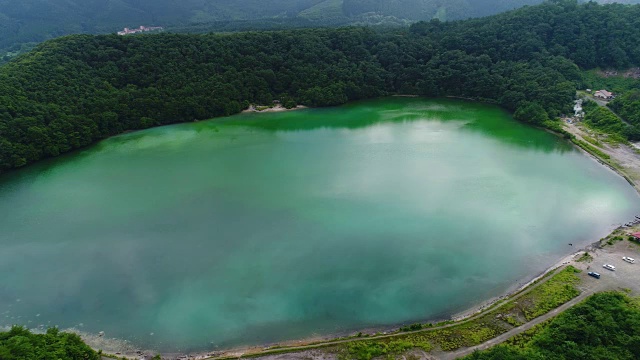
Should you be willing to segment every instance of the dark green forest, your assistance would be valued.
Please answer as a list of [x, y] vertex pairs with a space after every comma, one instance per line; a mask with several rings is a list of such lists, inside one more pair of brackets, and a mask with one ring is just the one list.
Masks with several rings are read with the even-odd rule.
[[454, 20], [486, 16], [518, 8], [527, 5], [535, 5], [541, 3], [541, 0], [476, 0], [472, 1], [468, 0], [423, 0], [343, 0], [343, 10], [345, 15], [350, 16], [354, 16], [373, 12], [406, 19], [417, 20], [428, 20], [432, 18], [437, 17], [442, 20]]
[[61, 360], [99, 360], [100, 356], [80, 339], [80, 337], [74, 334], [60, 332], [55, 328], [51, 328], [44, 334], [34, 334], [21, 327], [13, 327], [9, 332], [0, 332], [0, 359], [5, 360], [46, 360], [50, 359]]
[[640, 63], [640, 6], [584, 4], [569, 0], [554, 0], [538, 6], [525, 8], [487, 18], [445, 23], [436, 20], [418, 23], [407, 29], [380, 30], [356, 27], [205, 35], [167, 34], [133, 36], [101, 35], [73, 35], [49, 41], [0, 68], [0, 172], [89, 145], [101, 139], [126, 131], [173, 123], [206, 119], [237, 113], [252, 103], [268, 104], [277, 99], [290, 105], [329, 106], [342, 104], [348, 101], [400, 93], [435, 97], [452, 96], [473, 98], [495, 103], [515, 113], [517, 119], [540, 125], [561, 114], [570, 112], [576, 88], [582, 85], [582, 69], [597, 67], [624, 67]]
[[[635, 126], [640, 127], [640, 88], [631, 90], [619, 96], [613, 101], [608, 104], [609, 107], [628, 122]], [[638, 82], [638, 83], [640, 87], [640, 82]]]
[[142, 25], [159, 25], [166, 26], [224, 20], [242, 20], [293, 16], [325, 0], [192, 0], [65, 0], [0, 0], [0, 49], [21, 42], [39, 41], [72, 33], [112, 32], [126, 26], [131, 27]]
[[605, 360], [631, 360], [640, 358], [640, 307], [625, 295], [618, 293], [601, 293], [592, 296], [582, 303], [566, 311], [545, 325], [511, 339], [507, 343], [482, 352], [477, 352], [464, 358], [464, 360], [516, 360], [569, 359], [592, 360], [600, 359]]
[[[21, 52], [23, 46], [70, 34], [101, 34], [114, 32], [124, 27], [153, 26], [162, 26], [172, 31], [196, 31], [204, 29], [211, 31], [261, 30], [274, 28], [334, 26], [352, 24], [376, 24], [395, 25], [404, 24], [408, 21], [437, 19], [444, 20], [456, 20], [491, 15], [526, 5], [539, 4], [542, 0], [239, 0], [24, 0], [0, 0], [0, 64], [3, 57], [9, 58]], [[616, 0], [623, 3], [636, 2], [640, 0]], [[604, 3], [609, 0], [596, 0]]]

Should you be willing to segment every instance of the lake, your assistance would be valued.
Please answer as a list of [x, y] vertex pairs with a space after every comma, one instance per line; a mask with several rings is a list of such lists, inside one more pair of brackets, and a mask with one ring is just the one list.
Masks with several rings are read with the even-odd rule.
[[151, 129], [111, 138], [85, 150], [0, 177], [0, 325], [22, 324], [32, 328], [56, 325], [127, 340], [141, 347], [166, 351], [189, 351], [259, 344], [432, 319], [443, 319], [512, 288], [520, 281], [530, 279], [566, 255], [610, 232], [611, 228], [640, 214], [639, 196], [623, 179], [552, 134], [516, 122], [507, 112], [490, 105], [450, 100], [390, 98], [353, 103], [342, 107], [267, 114], [243, 114], [227, 118]]

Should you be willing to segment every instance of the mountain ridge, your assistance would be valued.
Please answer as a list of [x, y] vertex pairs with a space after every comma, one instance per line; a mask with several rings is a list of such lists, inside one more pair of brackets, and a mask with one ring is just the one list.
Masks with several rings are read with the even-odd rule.
[[[96, 34], [111, 33], [126, 27], [148, 26], [181, 27], [214, 22], [227, 22], [224, 29], [234, 29], [231, 22], [280, 19], [281, 27], [289, 27], [286, 23], [304, 20], [311, 22], [309, 26], [359, 24], [383, 22], [398, 25], [408, 21], [429, 20], [435, 17], [441, 20], [454, 20], [491, 15], [525, 5], [540, 4], [543, 0], [334, 0], [183, 0], [178, 2], [174, 0], [28, 0], [0, 0], [0, 59], [6, 51], [18, 51], [21, 44], [39, 42], [67, 34], [84, 33]], [[639, 2], [640, 0], [619, 0], [619, 2]]]

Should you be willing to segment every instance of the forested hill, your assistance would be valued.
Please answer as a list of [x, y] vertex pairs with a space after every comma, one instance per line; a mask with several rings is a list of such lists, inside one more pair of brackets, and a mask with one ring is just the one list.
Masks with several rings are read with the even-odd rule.
[[255, 19], [279, 16], [293, 16], [304, 10], [312, 7], [323, 0], [184, 0], [177, 1], [173, 0], [0, 0], [0, 49], [24, 42], [38, 42], [58, 36], [75, 33], [108, 33], [117, 31], [124, 27], [181, 25], [221, 20]]
[[431, 96], [460, 96], [486, 99], [513, 111], [517, 119], [543, 124], [551, 117], [570, 111], [576, 87], [581, 83], [580, 68], [640, 65], [640, 6], [579, 4], [570, 0], [556, 1], [483, 19], [449, 23], [434, 21], [416, 24], [409, 29], [379, 32], [364, 28], [316, 29], [293, 31], [240, 33], [228, 35], [189, 35], [165, 34], [125, 37], [113, 35], [94, 36], [82, 35], [69, 36], [41, 44], [33, 51], [0, 68], [0, 171], [22, 166], [40, 159], [57, 155], [124, 131], [237, 113], [250, 103], [267, 104], [276, 98], [291, 106], [297, 103], [313, 106], [337, 105], [352, 100], [397, 93]]
[[[544, 0], [179, 0], [0, 0], [0, 62], [4, 56], [7, 60], [20, 51], [22, 44], [39, 42], [63, 35], [83, 33], [97, 34], [114, 32], [124, 27], [151, 26], [162, 26], [177, 30], [198, 30], [209, 31], [301, 26], [318, 26], [355, 23], [362, 24], [401, 24], [408, 21], [433, 19], [453, 20], [490, 15], [525, 5], [539, 4]], [[621, 3], [640, 0], [616, 0]]]
[[454, 20], [486, 16], [495, 14], [528, 5], [540, 4], [543, 0], [343, 0], [343, 10], [345, 15], [352, 16], [364, 14], [371, 12], [399, 18], [414, 20], [428, 20], [435, 17], [444, 20]]

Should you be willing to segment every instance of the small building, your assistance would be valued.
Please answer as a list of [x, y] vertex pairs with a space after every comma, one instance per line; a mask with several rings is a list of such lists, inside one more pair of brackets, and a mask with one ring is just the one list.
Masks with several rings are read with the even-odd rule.
[[127, 28], [125, 27], [123, 31], [121, 31], [117, 32], [117, 34], [122, 36], [126, 35], [135, 34], [139, 33], [152, 31], [163, 30], [163, 27], [147, 27], [142, 25], [138, 28], [133, 29]]
[[599, 90], [594, 93], [594, 97], [601, 99], [609, 100], [613, 98], [613, 94], [612, 93], [607, 91], [608, 90]]
[[634, 239], [632, 240], [639, 241], [640, 241], [640, 232], [638, 232], [634, 233], [630, 234], [630, 236]]
[[592, 89], [586, 89], [587, 94], [588, 93], [591, 93], [592, 91]]

